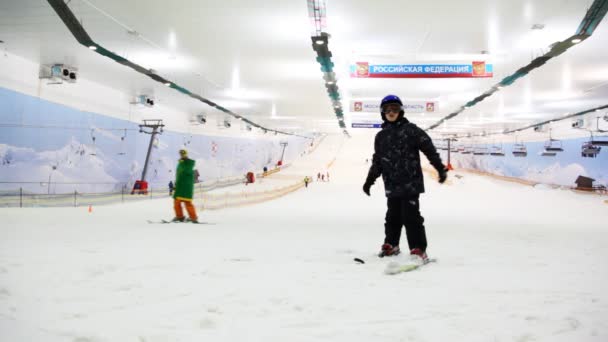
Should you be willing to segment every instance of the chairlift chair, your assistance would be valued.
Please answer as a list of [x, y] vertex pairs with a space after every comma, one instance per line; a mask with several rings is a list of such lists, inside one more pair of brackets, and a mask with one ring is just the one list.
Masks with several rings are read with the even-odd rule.
[[526, 157], [527, 155], [527, 150], [526, 146], [522, 143], [515, 143], [513, 147], [512, 153], [514, 157]]
[[546, 148], [542, 150], [541, 156], [550, 157], [555, 157], [557, 153], [556, 151], [547, 150]]
[[[605, 139], [598, 139], [598, 138], [598, 137], [593, 138], [593, 131], [591, 131], [591, 139], [590, 143], [594, 145], [595, 146], [608, 146], [608, 136], [600, 136], [599, 138], [604, 138]], [[600, 129], [599, 125], [600, 117], [597, 117], [596, 130], [594, 131], [600, 133], [604, 133], [608, 132], [607, 130], [601, 129]], [[607, 116], [608, 118], [607, 114], [604, 118], [604, 120], [608, 121]]]
[[125, 146], [126, 142], [127, 131], [125, 128], [123, 136], [121, 136], [120, 150], [119, 151], [117, 154], [120, 155], [126, 155], [126, 150]]
[[[597, 139], [602, 137], [597, 137], [593, 138], [592, 136], [592, 140], [589, 142], [595, 146], [608, 146], [608, 139], [604, 140], [605, 139]], [[608, 138], [608, 137], [604, 137], [604, 138]]]
[[601, 149], [601, 147], [593, 144], [593, 141], [584, 142], [581, 148], [581, 156], [583, 157], [594, 158], [600, 153]]
[[477, 147], [473, 149], [473, 154], [476, 155], [485, 155], [489, 154], [487, 147]]
[[562, 146], [562, 142], [560, 140], [554, 139], [551, 138], [550, 140], [545, 143], [545, 150], [547, 151], [556, 152], [560, 152], [564, 151]]
[[503, 152], [502, 146], [501, 146], [496, 145], [492, 146], [490, 154], [492, 156], [499, 156], [504, 157], [505, 155], [504, 150]]
[[563, 148], [562, 143], [560, 140], [552, 138], [551, 131], [550, 129], [549, 134], [549, 140], [545, 142], [544, 150], [547, 152], [560, 152], [564, 151]]
[[96, 142], [95, 129], [91, 129], [92, 148], [92, 152], [88, 153], [92, 156], [96, 156]]

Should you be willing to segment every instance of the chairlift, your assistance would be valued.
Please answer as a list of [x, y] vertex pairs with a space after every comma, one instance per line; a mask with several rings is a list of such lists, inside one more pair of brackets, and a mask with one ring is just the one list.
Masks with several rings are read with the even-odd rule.
[[95, 145], [96, 141], [95, 130], [94, 128], [92, 129], [91, 130], [92, 147], [92, 151], [89, 155], [96, 156], [96, 150]]
[[464, 146], [462, 151], [461, 154], [472, 154], [473, 150], [473, 147], [469, 145], [470, 146]]
[[522, 143], [515, 143], [513, 147], [512, 153], [514, 157], [526, 157], [527, 155], [527, 150], [526, 146]]
[[[590, 142], [590, 143], [596, 146], [608, 146], [608, 140], [598, 139], [597, 138], [591, 141]], [[607, 136], [606, 138], [608, 138]]]
[[601, 149], [601, 147], [593, 144], [593, 141], [584, 142], [581, 148], [581, 156], [583, 157], [594, 158], [600, 153]]
[[475, 147], [473, 150], [473, 155], [485, 155], [489, 154], [488, 149], [488, 148], [484, 146], [482, 147]]
[[[602, 136], [598, 138], [606, 138], [604, 139], [597, 139], [598, 137], [594, 138], [593, 136], [593, 132], [591, 132], [591, 139], [590, 143], [591, 143], [595, 146], [608, 146], [608, 136]], [[598, 115], [596, 123], [596, 128], [595, 132], [601, 133], [605, 133], [608, 132], [607, 130], [600, 129], [599, 126], [600, 117]], [[608, 121], [607, 119], [608, 115], [604, 116], [604, 120]]]
[[118, 155], [126, 155], [126, 150], [125, 145], [126, 143], [127, 129], [124, 129], [124, 133], [121, 137], [120, 152], [119, 150]]
[[492, 156], [497, 156], [504, 157], [505, 155], [504, 151], [503, 150], [502, 145], [493, 145], [491, 149], [490, 154]]
[[546, 148], [542, 151], [541, 156], [549, 157], [553, 157], [556, 156], [557, 152], [555, 151], [547, 150]]
[[561, 141], [557, 139], [553, 139], [551, 135], [551, 129], [550, 132], [550, 138], [549, 140], [545, 142], [544, 149], [547, 152], [560, 152], [564, 151]]

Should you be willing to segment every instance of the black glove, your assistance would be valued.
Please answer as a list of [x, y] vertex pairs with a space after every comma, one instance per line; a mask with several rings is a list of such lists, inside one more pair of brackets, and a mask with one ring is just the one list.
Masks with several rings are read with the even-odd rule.
[[445, 182], [447, 178], [447, 175], [448, 169], [444, 167], [443, 169], [439, 170], [438, 171], [439, 180], [438, 180], [441, 184]]
[[369, 196], [370, 196], [370, 189], [373, 183], [367, 182], [363, 185], [363, 192]]

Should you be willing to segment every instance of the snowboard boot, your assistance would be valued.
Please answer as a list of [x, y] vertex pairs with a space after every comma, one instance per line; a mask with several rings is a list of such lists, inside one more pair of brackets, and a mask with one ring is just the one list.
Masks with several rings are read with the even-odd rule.
[[414, 248], [410, 251], [410, 255], [415, 256], [413, 255], [420, 257], [424, 263], [425, 262], [428, 260], [428, 257], [425, 251], [421, 251], [423, 250], [419, 248]]
[[199, 223], [197, 219], [195, 219], [188, 218], [187, 217], [186, 222], [196, 223]]
[[399, 246], [393, 246], [390, 244], [386, 243], [381, 246], [381, 250], [379, 254], [378, 255], [379, 257], [392, 256], [400, 254], [400, 250]]
[[178, 217], [174, 217], [171, 222], [183, 222], [185, 221], [185, 217], [181, 217], [181, 218]]

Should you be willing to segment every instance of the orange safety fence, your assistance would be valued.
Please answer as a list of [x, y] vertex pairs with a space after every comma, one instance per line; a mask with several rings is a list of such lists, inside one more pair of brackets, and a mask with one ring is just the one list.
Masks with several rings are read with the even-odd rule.
[[462, 171], [479, 175], [490, 177], [492, 178], [501, 180], [520, 184], [530, 186], [534, 186], [540, 183], [538, 182], [532, 181], [518, 178], [494, 174], [474, 169], [468, 169], [460, 168], [459, 171]]
[[246, 191], [231, 193], [211, 194], [207, 193], [203, 195], [202, 202], [202, 208], [205, 210], [211, 210], [255, 204], [260, 203], [281, 197], [293, 192], [305, 186], [303, 180], [290, 185], [265, 191], [253, 192], [246, 192]]
[[[433, 168], [431, 167], [422, 167], [422, 171], [435, 180], [438, 180], [438, 175], [437, 171]], [[448, 185], [452, 185], [452, 180], [451, 182], [449, 175], [447, 179], [444, 183], [444, 184]]]

